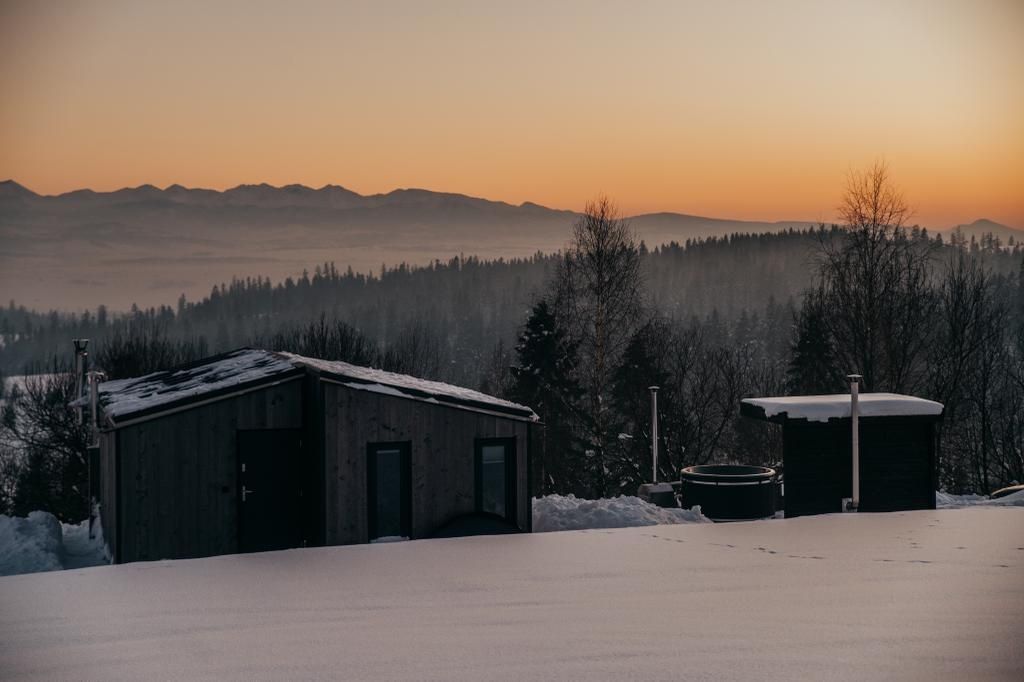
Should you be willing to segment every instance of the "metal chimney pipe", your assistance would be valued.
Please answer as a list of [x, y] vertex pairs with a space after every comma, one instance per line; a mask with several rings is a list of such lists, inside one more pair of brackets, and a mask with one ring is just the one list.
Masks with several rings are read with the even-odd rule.
[[852, 488], [851, 511], [856, 511], [859, 507], [860, 490], [859, 471], [859, 382], [862, 376], [858, 374], [851, 374], [846, 377], [850, 380], [851, 402], [852, 460]]
[[651, 409], [652, 413], [651, 420], [652, 465], [652, 483], [657, 483], [658, 475], [658, 422], [657, 399], [657, 393], [660, 386], [650, 386], [649, 390], [651, 393]]
[[[87, 368], [86, 364], [87, 356], [88, 339], [75, 338], [73, 341], [75, 352], [75, 399], [78, 400], [84, 396], [83, 385]], [[81, 424], [83, 420], [83, 411], [81, 407], [75, 407], [76, 413], [77, 423]]]
[[91, 419], [91, 444], [94, 446], [98, 445], [99, 440], [98, 435], [99, 431], [98, 426], [98, 386], [106, 377], [105, 373], [98, 371], [92, 371], [88, 373], [90, 411]]

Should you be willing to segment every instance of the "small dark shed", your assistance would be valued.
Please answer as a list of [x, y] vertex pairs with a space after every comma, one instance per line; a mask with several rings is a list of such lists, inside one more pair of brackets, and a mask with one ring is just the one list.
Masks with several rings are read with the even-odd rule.
[[101, 384], [100, 485], [101, 520], [105, 537], [116, 562], [196, 557], [307, 546], [353, 544], [385, 539], [429, 537], [438, 533], [531, 530], [529, 471], [532, 440], [539, 425], [535, 413], [526, 407], [457, 386], [347, 364], [244, 348], [164, 372]]
[[[781, 424], [783, 433], [784, 503], [787, 517], [842, 511], [842, 500], [852, 495], [852, 445], [851, 396], [847, 394], [780, 397], [744, 399], [741, 403], [741, 415]], [[943, 406], [939, 403], [910, 396], [887, 393], [864, 393], [859, 396], [859, 445], [860, 511], [873, 512], [935, 508], [936, 472], [934, 424], [941, 419]]]

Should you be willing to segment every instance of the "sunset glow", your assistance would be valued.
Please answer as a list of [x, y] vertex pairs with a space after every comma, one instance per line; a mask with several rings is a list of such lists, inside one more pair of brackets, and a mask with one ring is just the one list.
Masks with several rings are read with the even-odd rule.
[[626, 213], [669, 211], [734, 218], [832, 220], [846, 171], [884, 157], [916, 210], [915, 222], [939, 228], [983, 217], [1024, 228], [1024, 2], [986, 2], [582, 3], [215, 3], [4, 3], [0, 8], [0, 179], [11, 178], [39, 193], [59, 193], [84, 187], [105, 191], [145, 183], [222, 189], [242, 183], [342, 185], [363, 194], [416, 187], [577, 209], [599, 191], [615, 197]]

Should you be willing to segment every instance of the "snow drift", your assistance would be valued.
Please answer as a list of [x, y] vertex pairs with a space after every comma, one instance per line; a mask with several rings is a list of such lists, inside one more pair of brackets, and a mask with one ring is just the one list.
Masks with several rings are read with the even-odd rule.
[[1024, 490], [996, 499], [992, 499], [987, 496], [974, 494], [958, 495], [936, 491], [936, 507], [942, 509], [975, 506], [1019, 506], [1024, 507]]
[[571, 494], [567, 496], [553, 495], [533, 499], [533, 532], [539, 532], [644, 526], [668, 524], [705, 523], [711, 522], [701, 512], [699, 506], [689, 510], [658, 507], [634, 496], [620, 496], [615, 498], [591, 500], [577, 498]]
[[6, 575], [57, 570], [62, 570], [62, 530], [60, 522], [49, 512], [33, 511], [25, 518], [0, 515], [0, 575]]
[[51, 571], [108, 564], [109, 560], [99, 523], [95, 524], [95, 537], [89, 538], [89, 524], [87, 520], [77, 524], [62, 524], [53, 514], [42, 511], [33, 511], [25, 518], [0, 515], [0, 576]]

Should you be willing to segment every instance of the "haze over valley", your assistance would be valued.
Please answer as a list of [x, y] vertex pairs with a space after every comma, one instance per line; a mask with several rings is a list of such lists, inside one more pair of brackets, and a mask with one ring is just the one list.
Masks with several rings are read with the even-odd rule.
[[[149, 184], [106, 193], [84, 189], [53, 196], [40, 195], [10, 179], [0, 184], [0, 296], [32, 309], [81, 310], [104, 304], [114, 310], [173, 303], [183, 292], [190, 301], [209, 294], [212, 286], [236, 277], [263, 276], [277, 282], [329, 261], [357, 272], [378, 272], [382, 265], [423, 264], [461, 254], [489, 259], [529, 257], [538, 252], [551, 253], [564, 247], [578, 213], [526, 202], [518, 205], [458, 194], [406, 189], [365, 196], [333, 184], [314, 189], [300, 185], [240, 185], [222, 192], [171, 185], [163, 190]], [[811, 220], [745, 221], [662, 212], [631, 216], [628, 222], [648, 246], [737, 233], [761, 233], [815, 225]], [[1024, 232], [986, 220], [964, 227], [965, 235], [993, 232], [1003, 240], [1024, 238]]]

